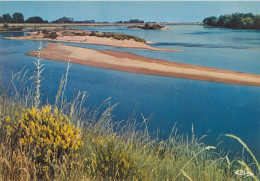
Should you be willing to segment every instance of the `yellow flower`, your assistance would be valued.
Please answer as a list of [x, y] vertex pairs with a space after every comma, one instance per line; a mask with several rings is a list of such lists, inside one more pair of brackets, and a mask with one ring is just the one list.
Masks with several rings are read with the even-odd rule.
[[9, 125], [7, 127], [10, 132], [12, 132], [13, 128]]
[[52, 153], [52, 152], [49, 148], [47, 151], [48, 154]]
[[[39, 109], [33, 107], [26, 110], [23, 108], [21, 113], [15, 112], [15, 116], [17, 117], [17, 122], [12, 123], [12, 125], [9, 123], [11, 119], [9, 115], [4, 119], [7, 123], [8, 135], [17, 134], [18, 126], [21, 131], [19, 136], [21, 141], [23, 151], [26, 152], [36, 149], [36, 155], [38, 163], [36, 167], [42, 171], [47, 173], [48, 169], [47, 165], [56, 161], [56, 162], [64, 156], [67, 158], [78, 156], [75, 152], [77, 150], [83, 145], [81, 134], [81, 129], [77, 129], [70, 121], [66, 115], [62, 113], [58, 113], [57, 107], [52, 113], [51, 106], [45, 106]], [[50, 158], [50, 153], [52, 155]]]
[[58, 108], [56, 107], [54, 110], [54, 114], [56, 114], [57, 116], [58, 112]]
[[29, 139], [30, 143], [34, 142], [33, 141], [33, 139], [31, 135]]
[[10, 118], [8, 115], [5, 119], [5, 121], [9, 123], [11, 119]]

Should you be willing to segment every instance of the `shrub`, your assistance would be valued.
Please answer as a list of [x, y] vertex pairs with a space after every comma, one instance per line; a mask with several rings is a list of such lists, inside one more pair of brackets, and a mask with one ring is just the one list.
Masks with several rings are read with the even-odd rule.
[[59, 113], [57, 108], [52, 113], [51, 106], [45, 106], [41, 109], [37, 109], [33, 107], [27, 110], [23, 109], [22, 113], [15, 112], [15, 116], [17, 121], [11, 121], [11, 119], [8, 115], [5, 119], [5, 124], [7, 135], [12, 135], [13, 140], [12, 141], [13, 149], [17, 149], [20, 145], [22, 151], [29, 155], [34, 162], [37, 170], [38, 176], [53, 175], [52, 171], [53, 171], [52, 165], [57, 163], [61, 164], [65, 163], [64, 159], [65, 160], [72, 162], [76, 155], [75, 152], [81, 147], [83, 143], [81, 140], [80, 130], [70, 123], [70, 121], [67, 116], [62, 113]]
[[4, 29], [8, 29], [9, 27], [10, 26], [6, 23], [4, 23], [3, 28]]
[[42, 37], [45, 38], [56, 39], [58, 36], [56, 32], [53, 31], [48, 34], [46, 34]]
[[124, 180], [128, 179], [135, 180], [144, 180], [144, 172], [139, 169], [136, 162], [127, 151], [123, 148], [117, 147], [113, 136], [105, 138], [98, 136], [96, 137], [91, 139], [91, 145], [93, 149], [93, 152], [90, 163], [92, 172], [92, 175], [99, 176], [103, 178], [105, 180], [110, 178], [118, 180]]
[[122, 33], [117, 33], [107, 32], [103, 32], [101, 33], [91, 33], [90, 36], [104, 37], [111, 38], [118, 40], [129, 40], [131, 39], [137, 42], [145, 43], [147, 42], [143, 39], [136, 36], [129, 35]]
[[49, 34], [49, 31], [45, 29], [43, 31], [42, 29], [42, 34], [46, 35]]
[[96, 36], [97, 34], [97, 32], [93, 31], [92, 30], [89, 36]]

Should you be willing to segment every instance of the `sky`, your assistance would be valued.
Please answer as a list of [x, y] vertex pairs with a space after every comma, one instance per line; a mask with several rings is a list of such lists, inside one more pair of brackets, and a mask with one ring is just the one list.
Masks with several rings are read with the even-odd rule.
[[23, 13], [25, 19], [32, 16], [40, 16], [45, 20], [52, 21], [64, 16], [72, 18], [79, 21], [86, 20], [93, 20], [100, 22], [115, 22], [121, 20], [139, 19], [147, 22], [151, 21], [162, 22], [201, 22], [205, 17], [212, 16], [219, 16], [223, 14], [229, 14], [237, 12], [244, 13], [250, 12], [254, 14], [260, 14], [260, 1], [0, 1], [0, 15], [7, 13], [14, 14], [12, 13], [19, 12]]

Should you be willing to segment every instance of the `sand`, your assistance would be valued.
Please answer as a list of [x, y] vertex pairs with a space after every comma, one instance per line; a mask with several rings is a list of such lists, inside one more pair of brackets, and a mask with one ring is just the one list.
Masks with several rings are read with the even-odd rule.
[[[199, 66], [172, 62], [140, 56], [132, 53], [118, 51], [104, 50], [98, 50], [78, 47], [59, 44], [57, 43], [46, 43], [46, 47], [42, 51], [42, 58], [47, 59], [58, 61], [68, 62], [70, 58], [70, 62], [80, 64], [97, 67], [135, 73], [144, 74], [164, 76], [188, 79], [223, 83], [241, 85], [256, 86], [260, 86], [260, 75], [249, 74], [245, 73], [230, 71]], [[32, 51], [27, 54], [33, 56], [37, 56], [37, 51]]]
[[11, 37], [4, 37], [5, 39], [24, 40], [37, 40], [37, 41], [41, 40], [45, 40], [58, 42], [62, 42], [81, 43], [87, 44], [102, 45], [116, 47], [126, 48], [145, 49], [155, 51], [182, 51], [184, 50], [170, 49], [164, 49], [152, 47], [145, 43], [140, 42], [136, 42], [136, 41], [131, 39], [129, 40], [118, 40], [111, 38], [104, 37], [90, 36], [59, 36], [55, 39], [45, 38], [44, 39], [42, 34], [37, 36], [37, 32], [31, 32], [30, 31], [29, 36]]

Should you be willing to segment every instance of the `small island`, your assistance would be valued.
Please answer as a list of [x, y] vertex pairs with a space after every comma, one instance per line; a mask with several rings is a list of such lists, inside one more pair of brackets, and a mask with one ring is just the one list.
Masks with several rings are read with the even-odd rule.
[[157, 24], [153, 24], [145, 23], [145, 25], [135, 26], [130, 26], [127, 28], [132, 29], [137, 29], [152, 30], [166, 30], [170, 28]]
[[5, 39], [26, 40], [43, 40], [59, 42], [83, 43], [88, 44], [101, 45], [108, 46], [125, 48], [146, 49], [154, 51], [181, 51], [183, 50], [170, 49], [166, 49], [156, 48], [148, 45], [145, 40], [136, 36], [129, 35], [122, 33], [107, 32], [89, 31], [85, 31], [76, 29], [72, 29], [58, 28], [51, 27], [48, 29], [43, 29], [41, 30], [28, 32], [28, 36], [12, 37], [4, 37]]

